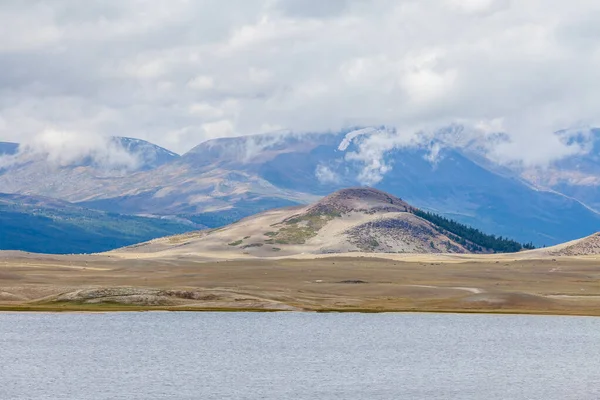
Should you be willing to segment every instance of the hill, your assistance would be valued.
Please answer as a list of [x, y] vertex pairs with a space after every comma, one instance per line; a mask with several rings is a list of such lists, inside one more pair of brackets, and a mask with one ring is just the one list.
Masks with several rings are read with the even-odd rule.
[[600, 231], [589, 236], [579, 239], [546, 248], [534, 250], [531, 254], [535, 254], [549, 256], [583, 256], [600, 255]]
[[162, 236], [176, 234], [196, 229], [200, 226], [175, 220], [141, 217], [111, 213], [83, 208], [66, 202], [49, 198], [7, 194], [0, 194], [0, 250], [20, 250], [29, 252], [61, 254], [101, 252]]
[[485, 235], [491, 244], [487, 247], [480, 245], [474, 235], [469, 236], [451, 232], [449, 227], [436, 224], [418, 215], [418, 210], [399, 198], [372, 188], [352, 188], [338, 191], [309, 206], [285, 208], [267, 211], [221, 228], [158, 239], [115, 251], [121, 254], [153, 253], [157, 256], [194, 255], [228, 257], [267, 257], [306, 254], [324, 254], [358, 252], [383, 253], [485, 253], [494, 252], [494, 241], [503, 245], [507, 242], [513, 243], [517, 251], [521, 247], [517, 242]]

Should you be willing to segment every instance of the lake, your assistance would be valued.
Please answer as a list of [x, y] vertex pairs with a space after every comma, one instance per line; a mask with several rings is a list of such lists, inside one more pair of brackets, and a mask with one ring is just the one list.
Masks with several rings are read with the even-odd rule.
[[600, 318], [539, 316], [445, 314], [187, 313], [146, 312], [93, 314], [0, 313], [0, 399], [75, 399], [79, 400], [118, 399], [399, 399], [528, 399], [587, 399], [600, 399]]

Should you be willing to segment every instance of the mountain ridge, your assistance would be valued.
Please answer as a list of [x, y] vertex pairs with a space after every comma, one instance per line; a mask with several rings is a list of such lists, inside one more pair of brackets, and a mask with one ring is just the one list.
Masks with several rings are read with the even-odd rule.
[[[314, 133], [302, 135], [286, 132], [216, 139], [203, 142], [182, 156], [146, 170], [111, 174], [101, 173], [88, 166], [57, 168], [42, 164], [0, 171], [0, 187], [9, 192], [60, 198], [86, 207], [127, 214], [144, 214], [181, 217], [213, 228], [270, 208], [310, 203], [335, 190], [360, 184], [366, 168], [381, 168], [381, 179], [372, 186], [395, 195], [402, 194], [403, 198], [419, 208], [440, 214], [486, 231], [540, 245], [551, 245], [591, 234], [600, 227], [600, 216], [595, 209], [577, 198], [550, 188], [544, 189], [526, 180], [514, 171], [494, 165], [472, 152], [451, 147], [438, 148], [433, 155], [434, 142], [392, 147], [381, 153], [380, 164], [369, 165], [367, 160], [357, 159], [357, 155], [383, 131], [379, 128], [350, 128], [337, 132]], [[448, 135], [460, 135], [460, 129], [448, 130]]]

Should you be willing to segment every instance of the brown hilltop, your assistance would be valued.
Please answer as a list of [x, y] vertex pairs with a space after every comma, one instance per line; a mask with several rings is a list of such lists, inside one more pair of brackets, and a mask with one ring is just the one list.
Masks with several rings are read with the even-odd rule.
[[327, 196], [308, 208], [308, 212], [327, 214], [342, 214], [352, 212], [364, 212], [368, 213], [383, 212], [408, 212], [412, 210], [412, 207], [401, 199], [379, 190], [372, 188], [360, 187], [354, 188], [343, 189]]

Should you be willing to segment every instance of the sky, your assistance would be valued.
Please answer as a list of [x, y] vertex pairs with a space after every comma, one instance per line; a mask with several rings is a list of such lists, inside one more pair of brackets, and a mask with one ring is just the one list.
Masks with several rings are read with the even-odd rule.
[[[337, 130], [349, 126], [386, 125], [396, 127], [398, 135], [410, 135], [418, 131], [433, 131], [452, 124], [462, 124], [470, 134], [486, 139], [491, 134], [505, 131], [509, 138], [490, 151], [498, 158], [539, 165], [582, 150], [568, 145], [552, 132], [565, 128], [576, 129], [597, 125], [600, 107], [600, 3], [596, 0], [137, 0], [0, 0], [0, 141], [39, 142], [61, 149], [96, 143], [98, 137], [113, 135], [142, 138], [182, 154], [206, 139], [291, 129], [296, 132]], [[374, 145], [387, 149], [399, 140], [385, 135]]]

